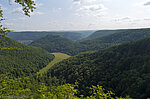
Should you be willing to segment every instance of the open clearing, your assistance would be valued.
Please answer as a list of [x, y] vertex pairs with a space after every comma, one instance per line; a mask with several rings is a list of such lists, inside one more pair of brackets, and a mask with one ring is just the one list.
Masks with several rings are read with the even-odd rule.
[[40, 73], [40, 75], [47, 72], [53, 65], [61, 61], [70, 57], [72, 57], [68, 55], [63, 53], [50, 53], [52, 54], [56, 57], [53, 59], [54, 60], [50, 62], [47, 66], [40, 70], [37, 74], [39, 75]]

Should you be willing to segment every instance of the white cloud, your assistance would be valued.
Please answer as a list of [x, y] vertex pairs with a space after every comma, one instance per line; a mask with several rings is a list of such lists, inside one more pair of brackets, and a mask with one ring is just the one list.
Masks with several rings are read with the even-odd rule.
[[91, 27], [95, 25], [96, 24], [91, 23], [87, 25], [89, 26], [87, 27]]
[[14, 25], [14, 23], [5, 23], [6, 26], [9, 27]]
[[148, 1], [143, 4], [145, 6], [150, 6], [150, 1]]
[[73, 0], [74, 5], [75, 4], [79, 4], [78, 5], [82, 3], [91, 3], [99, 1], [104, 1], [102, 0]]
[[83, 2], [93, 2], [100, 1], [102, 0], [83, 0]]
[[125, 16], [127, 17], [117, 18], [112, 19], [116, 22], [129, 22], [138, 21], [139, 19], [138, 18], [134, 18], [129, 16]]
[[144, 18], [145, 21], [150, 21], [150, 18]]
[[75, 11], [78, 11], [74, 14], [77, 16], [82, 17], [88, 17], [90, 16], [95, 17], [102, 17], [107, 14], [107, 10], [106, 12], [107, 8], [102, 4], [93, 4], [95, 5], [82, 6], [78, 9]]
[[62, 10], [62, 8], [58, 8], [58, 10]]
[[9, 2], [10, 4], [15, 2], [15, 0], [9, 0]]
[[34, 11], [33, 13], [32, 11], [30, 15], [32, 16], [35, 15], [41, 15], [46, 14], [42, 12], [38, 12]]
[[83, 15], [84, 14], [76, 13], [73, 15], [77, 16], [82, 17]]
[[7, 8], [5, 8], [1, 3], [0, 5], [0, 9], [7, 10]]
[[62, 9], [63, 8], [54, 8], [51, 10], [55, 13], [59, 13]]
[[117, 21], [128, 21], [132, 19], [132, 18], [127, 16], [128, 17], [119, 18], [115, 20]]
[[140, 18], [131, 17], [127, 16], [128, 17], [118, 18], [117, 18], [112, 19], [116, 22], [124, 22], [122, 23], [126, 22], [130, 22], [132, 23], [143, 22], [150, 21], [150, 17]]
[[81, 4], [81, 0], [74, 0], [73, 3], [78, 5]]
[[142, 2], [136, 3], [137, 6], [142, 7], [150, 7], [150, 0], [145, 0]]
[[78, 10], [82, 11], [102, 11], [106, 9], [103, 4], [94, 4], [96, 5], [83, 6]]
[[21, 17], [17, 18], [5, 18], [5, 20], [12, 21], [23, 20], [21, 21], [26, 20], [29, 18], [25, 17]]
[[43, 3], [36, 3], [36, 7], [40, 7], [44, 5]]
[[[10, 13], [14, 14], [18, 13], [19, 14], [24, 14], [24, 13], [21, 7], [19, 7], [17, 8], [12, 10]], [[31, 16], [34, 15], [43, 15], [45, 13], [41, 12], [33, 11], [35, 12], [31, 12], [30, 14]]]
[[24, 13], [21, 7], [19, 7], [17, 8], [12, 10], [10, 13], [14, 14], [17, 13], [23, 14]]

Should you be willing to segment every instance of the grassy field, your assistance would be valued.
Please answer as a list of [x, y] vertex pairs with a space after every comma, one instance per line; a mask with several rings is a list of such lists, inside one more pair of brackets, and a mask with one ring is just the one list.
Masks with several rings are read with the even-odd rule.
[[37, 74], [40, 75], [47, 72], [53, 65], [61, 61], [70, 57], [72, 57], [68, 55], [63, 53], [52, 53], [55, 57], [52, 62], [51, 62], [44, 68], [40, 70]]

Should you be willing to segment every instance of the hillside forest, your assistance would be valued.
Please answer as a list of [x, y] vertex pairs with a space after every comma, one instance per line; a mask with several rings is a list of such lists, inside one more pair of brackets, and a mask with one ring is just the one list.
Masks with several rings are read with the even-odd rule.
[[[145, 99], [150, 98], [150, 66], [149, 68], [150, 60], [150, 29], [147, 28], [143, 29], [134, 29], [112, 30], [99, 30], [89, 34], [89, 31], [75, 32], [62, 32], [58, 33], [52, 32], [48, 33], [43, 31], [44, 36], [41, 37], [39, 31], [37, 37], [35, 36], [36, 32], [29, 34], [33, 36], [28, 39], [28, 32], [25, 32], [22, 34], [27, 36], [22, 36], [20, 32], [9, 34], [9, 36], [0, 41], [0, 83], [0, 98], [4, 99], [7, 98], [47, 99], [133, 99]], [[23, 44], [17, 41], [18, 39], [22, 40], [33, 40], [28, 44]], [[90, 36], [78, 37], [87, 33]]]

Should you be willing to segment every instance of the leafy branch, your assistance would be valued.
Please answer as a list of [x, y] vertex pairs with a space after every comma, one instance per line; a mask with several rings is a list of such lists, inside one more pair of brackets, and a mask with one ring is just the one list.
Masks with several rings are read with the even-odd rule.
[[[25, 15], [30, 16], [30, 13], [33, 12], [34, 9], [36, 9], [34, 1], [30, 0], [15, 0], [15, 2], [21, 5], [22, 5], [23, 8], [21, 9], [23, 10]], [[6, 19], [3, 18], [3, 11], [1, 7], [0, 5], [0, 41], [5, 40], [5, 38], [8, 32], [12, 32], [5, 27], [3, 27], [2, 22], [2, 21]], [[13, 48], [1, 48], [0, 46], [0, 50], [10, 50], [11, 49], [12, 51]]]
[[30, 13], [33, 12], [34, 9], [36, 9], [35, 5], [36, 5], [34, 1], [30, 0], [15, 0], [15, 2], [21, 5], [22, 5], [23, 9], [22, 10], [24, 11], [25, 15], [30, 16]]

